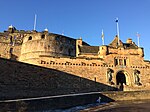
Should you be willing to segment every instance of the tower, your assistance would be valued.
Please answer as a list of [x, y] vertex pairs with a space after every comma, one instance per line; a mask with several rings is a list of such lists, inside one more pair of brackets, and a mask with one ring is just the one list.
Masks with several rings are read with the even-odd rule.
[[108, 47], [103, 45], [104, 46], [100, 46], [99, 49], [99, 56], [100, 58], [104, 58], [108, 53]]

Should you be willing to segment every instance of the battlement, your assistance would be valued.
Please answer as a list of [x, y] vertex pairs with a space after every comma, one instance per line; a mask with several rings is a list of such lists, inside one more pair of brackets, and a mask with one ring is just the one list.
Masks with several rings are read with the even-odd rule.
[[[49, 33], [47, 29], [41, 32], [36, 31], [34, 30], [30, 31], [18, 30], [14, 27], [12, 25], [10, 26], [9, 26], [8, 30], [3, 32], [4, 33], [0, 33], [0, 45], [5, 44], [5, 48], [3, 47], [2, 46], [1, 53], [1, 57], [10, 58], [11, 58], [10, 54], [14, 54], [12, 53], [17, 52], [19, 53], [15, 53], [16, 59], [16, 60], [23, 61], [33, 59], [38, 59], [40, 55], [56, 56], [63, 57], [61, 56], [66, 56], [90, 58], [107, 58], [108, 55], [128, 55], [136, 55], [141, 57], [145, 57], [144, 56], [143, 48], [139, 48], [130, 38], [127, 41], [127, 43], [123, 43], [121, 40], [119, 46], [118, 43], [118, 37], [116, 36], [112, 42], [108, 45], [102, 46], [91, 46], [85, 42], [83, 41], [81, 37], [79, 39], [75, 39], [62, 35], [51, 33]], [[5, 57], [3, 53], [7, 54], [7, 57], [6, 55]], [[18, 51], [14, 51], [15, 48]]]

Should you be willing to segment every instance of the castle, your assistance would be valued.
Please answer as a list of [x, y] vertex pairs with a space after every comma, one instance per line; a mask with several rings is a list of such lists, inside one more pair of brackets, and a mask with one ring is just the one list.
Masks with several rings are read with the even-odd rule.
[[144, 60], [144, 53], [143, 48], [139, 47], [129, 38], [125, 43], [118, 39], [117, 34], [113, 41], [109, 45], [95, 46], [91, 46], [82, 40], [82, 38], [76, 39], [57, 34], [49, 33], [47, 29], [42, 32], [38, 32], [34, 30], [32, 31], [17, 30], [14, 26], [9, 26], [8, 30], [0, 33], [0, 57], [3, 58], [31, 64], [48, 68], [59, 70], [68, 73], [76, 75], [74, 76], [82, 77], [95, 82], [102, 83], [109, 86], [118, 88], [120, 90], [145, 90], [150, 89], [150, 61]]

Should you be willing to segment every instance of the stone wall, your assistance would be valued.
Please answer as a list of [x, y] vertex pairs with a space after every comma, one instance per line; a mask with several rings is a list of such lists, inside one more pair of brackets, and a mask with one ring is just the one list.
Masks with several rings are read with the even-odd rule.
[[[146, 67], [146, 63], [138, 58], [136, 58], [140, 61], [136, 61], [136, 62], [138, 66], [135, 66], [134, 61], [133, 65], [129, 63], [127, 66], [115, 66], [113, 63], [112, 57], [110, 57], [114, 55], [111, 55], [107, 57], [107, 60], [82, 58], [72, 58], [54, 57], [50, 57], [40, 56], [40, 60], [33, 60], [37, 65], [42, 66], [47, 68], [51, 68], [69, 73], [81, 77], [94, 81], [105, 84], [112, 87], [117, 87], [117, 74], [121, 71], [123, 72], [126, 78], [126, 85], [124, 85], [124, 89], [125, 91], [138, 90], [145, 90], [150, 89], [150, 74], [149, 76], [150, 68], [148, 67]], [[140, 71], [140, 77], [139, 75], [141, 85], [137, 85], [135, 84], [135, 80], [134, 71], [135, 69]], [[110, 69], [113, 71], [112, 76], [112, 84], [108, 83], [108, 79], [107, 72], [108, 69]], [[132, 62], [132, 58], [134, 58], [134, 56], [132, 57], [128, 57]]]
[[50, 110], [53, 111], [63, 111], [63, 109], [65, 109], [77, 106], [81, 106], [91, 104], [95, 104], [99, 102], [97, 100], [101, 97], [106, 100], [110, 102], [112, 100], [102, 95], [101, 93], [97, 92], [92, 92], [90, 93], [72, 94], [65, 95], [53, 96], [42, 97], [34, 98], [21, 99], [9, 100], [0, 101], [0, 110], [3, 112], [12, 111], [12, 110], [16, 112], [22, 111], [25, 112], [29, 112], [46, 111]]
[[[8, 72], [7, 75], [11, 77], [17, 74], [19, 78], [25, 82], [21, 82], [20, 87], [23, 83], [23, 87], [26, 85], [28, 89], [35, 88], [39, 84], [35, 85], [32, 83], [36, 81], [43, 82], [39, 87], [43, 88], [43, 83], [47, 89], [48, 85], [57, 85], [51, 88], [62, 87], [60, 88], [66, 87], [67, 83], [70, 86], [66, 92], [62, 91], [62, 93], [79, 92], [89, 89], [89, 91], [95, 91], [99, 90], [101, 91], [106, 90], [110, 90], [107, 88], [113, 88], [118, 86], [117, 81], [117, 76], [119, 72], [124, 73], [121, 75], [125, 77], [126, 83], [124, 86], [125, 90], [145, 90], [150, 89], [150, 63], [144, 61], [143, 52], [143, 48], [131, 49], [126, 49], [122, 47], [114, 48], [107, 46], [100, 46], [99, 49], [100, 49], [98, 53], [93, 53], [89, 54], [85, 53], [80, 53], [78, 47], [83, 45], [87, 45], [88, 44], [83, 44], [82, 39], [77, 40], [67, 37], [61, 35], [53, 34], [47, 32], [43, 32], [29, 31], [31, 32], [15, 33], [10, 33], [8, 38], [4, 37], [0, 37], [0, 46], [1, 44], [0, 53], [0, 57], [13, 60], [17, 60], [35, 65], [37, 65], [35, 69], [33, 66], [33, 70], [27, 70], [32, 67], [27, 64], [24, 64], [6, 60], [7, 62], [15, 64], [13, 65], [15, 66], [4, 64], [4, 67], [2, 71]], [[134, 73], [135, 69], [139, 71], [139, 75], [141, 86], [135, 84], [135, 78]], [[40, 73], [39, 68], [43, 70], [44, 74], [47, 74], [48, 79], [47, 78], [41, 79], [37, 79], [36, 76], [40, 77], [38, 73]], [[51, 75], [46, 71], [50, 71], [51, 74], [55, 71], [62, 75], [57, 75], [56, 74], [57, 78], [52, 78], [52, 82], [48, 80]], [[108, 72], [109, 68], [112, 72], [112, 76], [111, 83], [108, 82]], [[27, 78], [31, 75], [26, 76], [26, 74], [34, 74], [33, 78]], [[99, 88], [95, 88], [95, 84], [100, 84]], [[18, 66], [25, 66], [25, 71]], [[10, 86], [7, 82], [4, 87]], [[117, 59], [119, 64], [114, 64]], [[72, 77], [69, 76], [73, 76], [75, 79], [74, 81]], [[12, 78], [12, 82], [14, 83], [13, 80], [17, 80]], [[119, 63], [121, 59], [123, 63]], [[65, 84], [61, 84], [64, 80]], [[61, 80], [56, 79], [59, 77]], [[74, 57], [78, 55], [80, 57]], [[9, 71], [6, 71], [9, 67]], [[13, 75], [12, 75], [10, 71], [12, 71]], [[44, 81], [49, 81], [45, 83]], [[106, 86], [101, 86], [101, 84]], [[56, 94], [58, 92], [55, 90]], [[123, 62], [124, 60], [127, 62]], [[17, 68], [13, 67], [17, 66]], [[45, 69], [42, 68], [45, 67]], [[16, 71], [16, 73], [13, 72]]]
[[[73, 58], [61, 58], [55, 57], [57, 58], [49, 57], [40, 57], [41, 62], [40, 63], [40, 64], [38, 65], [43, 66], [47, 68], [51, 68], [56, 69], [61, 71], [65, 71], [65, 72], [73, 74], [77, 76], [81, 77], [94, 81], [98, 82], [102, 82], [102, 83], [106, 84], [107, 81], [106, 76], [107, 66], [106, 68], [103, 64], [103, 61], [101, 60], [94, 59], [90, 60], [92, 59]], [[112, 67], [111, 64], [110, 67]]]
[[71, 38], [60, 35], [54, 34], [50, 34], [38, 33], [39, 32], [35, 33], [29, 34], [24, 37], [21, 52], [20, 61], [27, 62], [25, 61], [39, 58], [40, 55], [57, 56], [76, 56], [76, 40]]
[[[113, 102], [116, 104], [123, 102], [133, 104], [131, 103], [146, 102], [149, 100], [150, 100], [150, 91], [132, 91], [124, 92], [110, 91], [108, 92], [95, 92], [76, 94], [71, 94], [54, 96], [50, 96], [34, 98], [19, 99], [11, 100], [2, 100], [0, 101], [0, 105], [1, 111], [40, 111], [45, 111], [49, 110], [53, 111], [56, 109], [60, 111], [64, 109], [73, 107], [77, 106], [81, 106], [83, 105], [101, 103], [105, 103], [105, 104], [100, 106], [104, 107], [107, 106], [111, 106], [112, 102]], [[94, 111], [93, 108], [86, 110], [89, 111]]]
[[0, 71], [0, 99], [7, 99], [26, 98], [33, 97], [46, 96], [75, 93], [87, 92], [96, 91], [103, 91], [116, 90], [116, 88], [103, 84], [93, 80], [89, 80], [88, 78], [84, 77], [77, 76], [74, 74], [65, 72], [58, 70], [50, 69], [38, 66], [23, 63], [9, 60], [0, 58], [0, 66], [1, 64]]
[[0, 34], [0, 47], [1, 45], [0, 50], [0, 57], [13, 60], [19, 60], [19, 59], [21, 52], [22, 43], [23, 35], [22, 33], [10, 33], [6, 31], [7, 32], [1, 33]]
[[0, 49], [0, 57], [8, 59], [17, 60], [19, 60], [20, 52], [21, 54], [21, 45], [17, 45], [13, 46], [11, 44], [5, 43], [0, 43], [1, 48]]
[[[109, 98], [114, 100], [115, 101], [120, 101], [135, 100], [150, 100], [150, 91], [148, 90], [146, 91], [133, 91], [119, 92], [103, 92], [102, 94], [107, 97], [109, 97]], [[105, 101], [105, 100], [106, 99], [102, 100]]]

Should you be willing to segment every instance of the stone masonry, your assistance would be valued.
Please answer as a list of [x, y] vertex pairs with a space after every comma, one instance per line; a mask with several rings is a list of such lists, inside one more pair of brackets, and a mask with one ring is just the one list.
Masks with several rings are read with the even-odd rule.
[[48, 68], [46, 69], [56, 70], [76, 76], [93, 82], [106, 85], [106, 88], [101, 90], [107, 90], [107, 87], [117, 88], [119, 90], [127, 91], [134, 90], [146, 90], [150, 89], [150, 61], [144, 60], [144, 51], [142, 47], [138, 47], [129, 37], [125, 43], [118, 39], [117, 34], [113, 41], [109, 45], [95, 46], [91, 46], [81, 39], [83, 38], [75, 39], [61, 35], [50, 33], [47, 30], [42, 32], [17, 30], [14, 26], [9, 26], [8, 30], [0, 33], [0, 43], [1, 47], [0, 50], [0, 54], [1, 58], [4, 58], [16, 61], [27, 63], [38, 66]]

